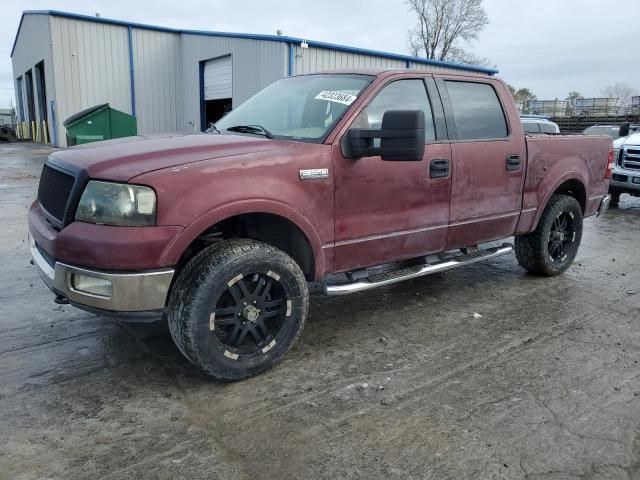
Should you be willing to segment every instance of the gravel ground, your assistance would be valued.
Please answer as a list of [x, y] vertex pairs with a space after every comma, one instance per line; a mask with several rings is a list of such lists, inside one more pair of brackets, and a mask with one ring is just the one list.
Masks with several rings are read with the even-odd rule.
[[165, 335], [152, 335], [148, 328], [120, 324], [65, 306], [57, 306], [30, 264], [26, 238], [26, 212], [35, 195], [39, 173], [48, 150], [35, 145], [0, 145], [0, 263], [3, 267], [0, 296], [0, 479], [17, 479], [309, 478], [559, 479], [640, 479], [640, 200], [623, 196], [621, 207], [598, 219], [587, 219], [579, 260], [564, 276], [550, 279], [526, 275], [512, 256], [346, 298], [313, 297], [304, 337], [278, 368], [256, 378], [235, 384], [218, 384], [194, 371]]

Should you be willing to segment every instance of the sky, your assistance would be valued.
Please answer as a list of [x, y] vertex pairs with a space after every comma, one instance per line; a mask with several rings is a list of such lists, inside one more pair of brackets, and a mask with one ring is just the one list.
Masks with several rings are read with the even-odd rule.
[[[490, 60], [500, 71], [499, 76], [517, 88], [527, 87], [540, 99], [565, 98], [569, 91], [579, 91], [584, 97], [601, 96], [603, 88], [618, 81], [625, 82], [640, 91], [640, 40], [640, 0], [616, 3], [599, 0], [484, 0], [490, 23], [469, 48], [477, 54]], [[285, 35], [397, 53], [408, 54], [407, 31], [415, 22], [404, 0], [323, 0], [319, 1], [281, 0], [179, 0], [97, 0], [1, 0], [0, 5], [0, 108], [7, 108], [14, 97], [10, 53], [22, 11], [32, 9], [51, 9], [132, 21], [177, 28], [272, 34], [281, 29]]]

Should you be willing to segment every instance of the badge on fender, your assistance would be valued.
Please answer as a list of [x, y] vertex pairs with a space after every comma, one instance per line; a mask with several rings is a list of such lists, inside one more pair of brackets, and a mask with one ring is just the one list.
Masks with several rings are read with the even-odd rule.
[[329, 172], [327, 168], [321, 169], [303, 169], [299, 171], [299, 175], [301, 180], [316, 180], [325, 179], [329, 178]]

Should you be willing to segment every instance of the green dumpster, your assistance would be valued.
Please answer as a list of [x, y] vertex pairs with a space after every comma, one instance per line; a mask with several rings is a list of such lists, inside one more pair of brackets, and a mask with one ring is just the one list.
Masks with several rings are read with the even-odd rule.
[[65, 120], [63, 124], [67, 131], [67, 145], [69, 146], [116, 138], [132, 136], [137, 135], [137, 126], [136, 119], [130, 115], [112, 108], [107, 103], [88, 108], [75, 114]]

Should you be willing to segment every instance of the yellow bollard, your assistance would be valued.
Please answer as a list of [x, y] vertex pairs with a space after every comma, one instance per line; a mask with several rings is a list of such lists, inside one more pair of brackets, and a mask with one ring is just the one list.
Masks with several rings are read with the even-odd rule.
[[40, 135], [40, 124], [41, 123], [37, 122], [35, 124], [35, 141], [36, 143], [40, 143], [41, 142]]
[[44, 142], [45, 144], [49, 144], [49, 138], [47, 124], [46, 120], [43, 120], [42, 123], [43, 127], [42, 131], [43, 131]]
[[31, 123], [31, 132], [30, 139], [33, 141], [35, 141], [35, 121], [32, 120]]

